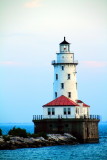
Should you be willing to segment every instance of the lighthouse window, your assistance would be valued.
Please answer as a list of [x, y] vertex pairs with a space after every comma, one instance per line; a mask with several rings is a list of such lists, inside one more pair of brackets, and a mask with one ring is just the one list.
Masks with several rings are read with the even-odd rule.
[[70, 74], [68, 74], [68, 79], [70, 79]]
[[51, 115], [51, 108], [48, 108], [48, 115]]
[[55, 108], [52, 108], [52, 115], [55, 115]]
[[77, 112], [77, 107], [76, 109], [76, 114]]
[[77, 88], [77, 81], [76, 83], [76, 90]]
[[55, 115], [55, 108], [48, 108], [48, 115]]
[[57, 98], [57, 92], [55, 92], [55, 98]]
[[64, 89], [64, 83], [61, 83], [61, 89]]
[[71, 92], [68, 92], [68, 98], [71, 98]]
[[69, 107], [68, 109], [68, 115], [72, 114], [71, 113], [71, 109]]
[[64, 115], [68, 114], [67, 113], [66, 108], [64, 108]]
[[56, 80], [58, 80], [58, 74], [56, 74]]
[[62, 70], [64, 70], [64, 66], [62, 66]]
[[76, 108], [76, 113], [79, 114], [79, 108]]

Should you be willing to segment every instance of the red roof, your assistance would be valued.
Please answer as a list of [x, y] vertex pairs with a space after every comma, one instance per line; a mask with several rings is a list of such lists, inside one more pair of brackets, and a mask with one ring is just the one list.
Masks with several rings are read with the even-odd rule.
[[83, 103], [83, 106], [86, 107], [90, 107], [90, 106], [86, 104], [82, 101], [81, 100], [77, 100], [77, 103]]
[[78, 104], [66, 97], [62, 95], [62, 96], [59, 97], [48, 103], [44, 105], [43, 104], [43, 108], [45, 106], [80, 106]]

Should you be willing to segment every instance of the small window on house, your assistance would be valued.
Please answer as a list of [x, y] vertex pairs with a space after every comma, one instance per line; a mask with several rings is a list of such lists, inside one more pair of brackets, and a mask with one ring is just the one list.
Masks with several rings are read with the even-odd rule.
[[72, 114], [71, 113], [71, 109], [69, 107], [68, 109], [68, 115]]
[[71, 92], [68, 92], [68, 98], [71, 98]]
[[76, 108], [76, 113], [79, 114], [79, 108]]
[[65, 107], [64, 109], [64, 115], [66, 115], [67, 114], [66, 109]]
[[51, 115], [51, 108], [48, 108], [48, 115]]
[[64, 70], [64, 66], [62, 66], [62, 70]]
[[64, 83], [61, 83], [61, 89], [64, 89]]
[[69, 73], [68, 75], [68, 79], [72, 78], [71, 77]]
[[78, 112], [76, 107], [76, 114]]
[[57, 92], [55, 92], [55, 98], [57, 98]]
[[58, 80], [58, 74], [56, 74], [56, 80]]
[[52, 115], [55, 115], [55, 108], [52, 108]]

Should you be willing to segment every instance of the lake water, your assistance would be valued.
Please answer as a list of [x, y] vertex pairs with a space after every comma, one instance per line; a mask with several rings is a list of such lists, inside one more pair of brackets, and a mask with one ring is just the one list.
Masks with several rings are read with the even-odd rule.
[[[0, 150], [0, 160], [107, 160], [107, 123], [102, 123], [100, 124], [99, 125], [99, 130], [100, 142], [95, 144], [87, 144], [69, 145], [55, 146], [36, 148], [17, 149], [15, 150]], [[27, 132], [33, 133], [33, 124], [0, 124], [0, 128], [2, 128], [4, 134], [7, 134], [8, 131], [15, 126], [17, 127], [24, 128], [28, 131]]]

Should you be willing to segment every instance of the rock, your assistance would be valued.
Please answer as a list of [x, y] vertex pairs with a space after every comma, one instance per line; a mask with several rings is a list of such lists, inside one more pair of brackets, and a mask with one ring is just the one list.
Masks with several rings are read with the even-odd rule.
[[23, 142], [24, 140], [24, 138], [22, 137], [10, 137], [10, 141], [11, 140]]
[[63, 134], [69, 138], [75, 139], [76, 141], [76, 137], [75, 137], [68, 133], [65, 133]]
[[3, 137], [0, 137], [0, 143], [3, 143], [4, 141]]
[[42, 137], [39, 137], [35, 139], [39, 139], [43, 141], [46, 140]]
[[33, 141], [33, 140], [29, 138], [24, 138], [24, 143], [31, 143], [32, 145]]
[[33, 146], [33, 148], [45, 146], [59, 145], [70, 144], [77, 144], [77, 142], [76, 138], [71, 135], [72, 134], [65, 133], [63, 134], [47, 134], [48, 139], [44, 139], [43, 137], [39, 137], [35, 138], [31, 137], [27, 138], [19, 137], [7, 137], [9, 138], [4, 140], [6, 141], [4, 141], [3, 137], [0, 137], [0, 149], [9, 149], [24, 148], [29, 148], [27, 147], [32, 148]]

